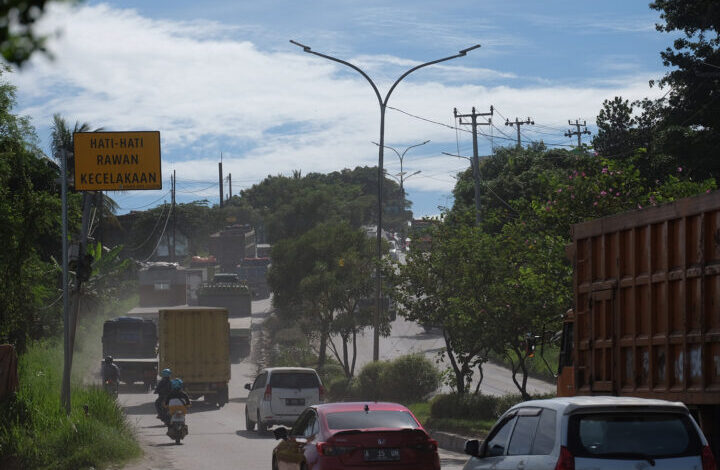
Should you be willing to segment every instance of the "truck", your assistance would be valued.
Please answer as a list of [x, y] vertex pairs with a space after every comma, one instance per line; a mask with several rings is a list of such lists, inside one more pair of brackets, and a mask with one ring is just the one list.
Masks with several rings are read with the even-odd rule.
[[269, 258], [264, 257], [262, 258], [244, 258], [238, 268], [238, 272], [240, 280], [246, 283], [249, 287], [254, 298], [263, 299], [269, 297], [270, 293], [266, 275], [269, 268], [270, 262]]
[[250, 290], [246, 284], [240, 282], [237, 273], [217, 273], [212, 282], [202, 284], [197, 293], [199, 306], [220, 307], [227, 309], [229, 317], [230, 331], [230, 349], [231, 361], [236, 362], [250, 354], [252, 337], [252, 320], [251, 316], [252, 310], [252, 302]]
[[561, 340], [557, 389], [558, 396], [589, 395], [609, 395], [664, 399], [686, 403], [709, 440], [714, 456], [720, 455], [720, 192], [716, 191], [666, 204], [572, 225], [572, 243], [567, 247], [574, 269], [574, 308], [565, 315]]
[[160, 308], [158, 324], [159, 336], [159, 369], [170, 368], [174, 377], [181, 378], [184, 383], [185, 390], [193, 401], [203, 396], [205, 401], [220, 407], [228, 403], [228, 386], [231, 376], [231, 370], [229, 350], [229, 332], [228, 313], [225, 308], [201, 307], [182, 307]]
[[158, 341], [156, 324], [151, 320], [125, 316], [106, 321], [103, 325], [102, 348], [104, 357], [111, 356], [120, 369], [121, 382], [127, 384], [133, 384], [141, 381], [149, 392], [156, 384], [157, 380], [157, 339]]

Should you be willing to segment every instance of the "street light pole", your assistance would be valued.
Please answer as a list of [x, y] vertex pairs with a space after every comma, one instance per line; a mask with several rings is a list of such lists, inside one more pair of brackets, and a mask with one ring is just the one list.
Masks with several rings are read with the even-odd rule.
[[379, 361], [379, 337], [380, 315], [382, 308], [382, 289], [381, 272], [382, 250], [382, 191], [384, 175], [383, 165], [384, 153], [384, 143], [385, 115], [387, 104], [392, 93], [399, 83], [412, 72], [424, 67], [464, 56], [469, 52], [482, 46], [478, 44], [462, 50], [457, 54], [417, 65], [403, 73], [392, 85], [383, 99], [377, 87], [370, 77], [359, 67], [346, 61], [321, 53], [314, 51], [310, 47], [290, 39], [291, 44], [301, 47], [303, 51], [350, 67], [359, 73], [368, 81], [376, 95], [380, 109], [380, 129], [378, 165], [378, 210], [377, 243], [376, 290], [376, 308], [373, 321], [374, 331], [373, 340], [373, 361]]
[[[396, 153], [399, 159], [400, 163], [400, 184], [401, 194], [404, 196], [403, 180], [408, 178], [403, 178], [404, 173], [403, 168], [403, 160], [405, 155], [410, 149], [424, 145], [430, 142], [430, 139], [425, 141], [408, 147], [401, 154], [394, 148], [389, 146], [385, 146], [385, 148], [389, 149]], [[420, 169], [418, 171], [409, 176], [409, 177], [420, 172]], [[379, 144], [375, 142], [371, 142], [374, 144], [379, 146]]]

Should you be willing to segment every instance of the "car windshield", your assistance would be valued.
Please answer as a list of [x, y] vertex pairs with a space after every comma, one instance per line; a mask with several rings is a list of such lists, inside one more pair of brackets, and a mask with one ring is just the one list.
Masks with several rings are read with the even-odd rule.
[[319, 380], [316, 374], [309, 372], [274, 372], [271, 377], [270, 384], [271, 387], [280, 388], [291, 388], [295, 389], [308, 388], [319, 388]]
[[579, 457], [610, 458], [667, 458], [700, 454], [700, 442], [696, 431], [689, 418], [683, 414], [663, 413], [641, 413], [613, 412], [609, 413], [585, 414], [573, 416], [570, 421], [569, 438], [570, 449], [573, 454]]
[[385, 428], [404, 428], [417, 429], [419, 426], [410, 413], [406, 411], [382, 410], [371, 410], [367, 412], [363, 411], [333, 412], [327, 414], [328, 427], [333, 430], [356, 429]]

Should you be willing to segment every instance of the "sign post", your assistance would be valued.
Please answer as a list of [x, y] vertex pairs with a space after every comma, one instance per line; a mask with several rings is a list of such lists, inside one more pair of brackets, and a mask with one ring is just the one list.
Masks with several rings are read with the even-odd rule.
[[[160, 142], [160, 131], [142, 131], [140, 132], [78, 132], [73, 134], [74, 166], [75, 191], [114, 191], [162, 189]], [[65, 148], [62, 152], [61, 171], [62, 196], [63, 294], [64, 341], [64, 362], [61, 401], [68, 416], [71, 410], [71, 398], [70, 383], [77, 311], [81, 285], [84, 280], [78, 268], [72, 295], [75, 295], [72, 311], [69, 306], [68, 246], [67, 223], [67, 164], [68, 152]], [[84, 263], [86, 242], [91, 202], [92, 198], [86, 193], [83, 199], [83, 228], [79, 246], [78, 263]]]

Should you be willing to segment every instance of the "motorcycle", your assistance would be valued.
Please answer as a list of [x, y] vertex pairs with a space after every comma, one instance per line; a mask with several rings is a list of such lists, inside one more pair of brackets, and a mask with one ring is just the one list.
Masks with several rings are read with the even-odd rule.
[[170, 418], [168, 426], [167, 435], [174, 440], [176, 444], [180, 444], [181, 440], [188, 434], [188, 427], [185, 422], [185, 418], [189, 404], [186, 406], [182, 399], [173, 398], [169, 400], [167, 408]]
[[119, 385], [118, 381], [110, 378], [104, 379], [104, 388], [105, 392], [112, 396], [115, 400], [118, 398], [119, 389]]

